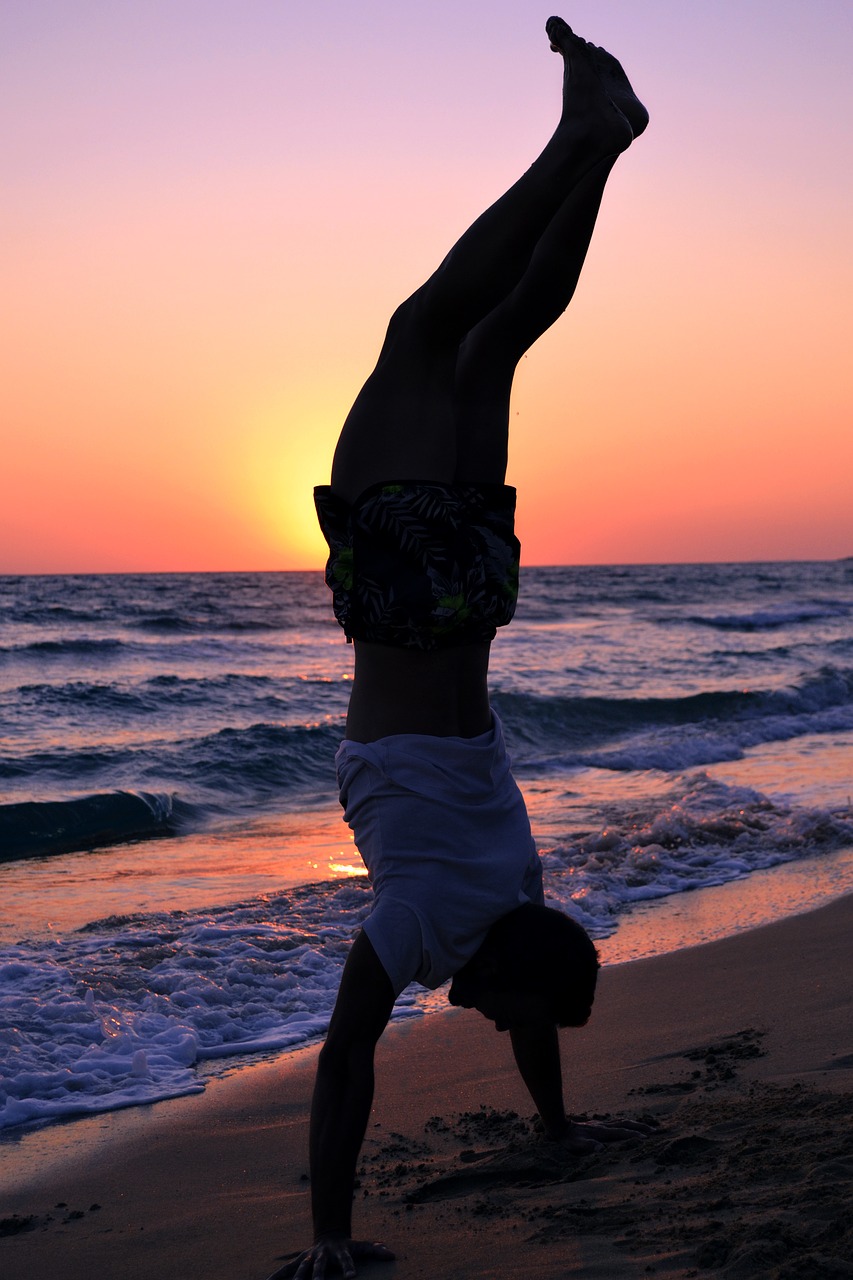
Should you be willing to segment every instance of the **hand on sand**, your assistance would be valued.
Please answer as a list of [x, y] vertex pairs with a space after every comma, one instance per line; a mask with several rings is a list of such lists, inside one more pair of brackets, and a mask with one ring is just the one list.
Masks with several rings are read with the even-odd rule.
[[595, 1123], [568, 1121], [565, 1131], [554, 1139], [573, 1152], [580, 1154], [586, 1154], [601, 1150], [608, 1144], [622, 1142], [636, 1142], [645, 1138], [655, 1131], [652, 1126], [640, 1122], [628, 1121], [619, 1121], [615, 1123]]
[[324, 1280], [327, 1275], [341, 1274], [346, 1280], [350, 1280], [357, 1275], [356, 1261], [392, 1261], [395, 1257], [393, 1252], [381, 1244], [364, 1241], [356, 1241], [340, 1236], [326, 1236], [319, 1238], [310, 1249], [304, 1251], [268, 1277], [268, 1280]]

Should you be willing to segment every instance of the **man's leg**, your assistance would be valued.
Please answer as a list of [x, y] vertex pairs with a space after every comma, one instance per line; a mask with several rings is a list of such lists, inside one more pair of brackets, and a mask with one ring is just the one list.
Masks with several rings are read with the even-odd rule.
[[[522, 356], [567, 308], [574, 294], [589, 247], [607, 180], [618, 155], [606, 156], [574, 185], [536, 244], [527, 269], [511, 293], [468, 333], [459, 350], [455, 380], [456, 462], [455, 481], [503, 482], [506, 472], [511, 388], [516, 367]], [[595, 59], [602, 83], [630, 125], [634, 138], [643, 132], [648, 123], [648, 113], [637, 98], [619, 62], [604, 50], [596, 49]], [[553, 48], [562, 51], [573, 39], [561, 19], [550, 19], [548, 26]]]
[[510, 295], [469, 333], [459, 350], [454, 391], [454, 406], [456, 429], [456, 467], [454, 478], [457, 482], [503, 483], [506, 475], [511, 391], [515, 369], [522, 356], [567, 308], [575, 291], [590, 242], [606, 181], [616, 157], [607, 159], [580, 182], [554, 218], [538, 244], [525, 275]]
[[615, 57], [575, 36], [560, 18], [551, 18], [545, 26], [553, 47], [563, 58], [563, 107], [559, 124], [544, 150], [520, 179], [467, 230], [431, 277], [409, 302], [417, 301], [425, 328], [453, 334], [457, 343], [509, 295], [523, 277], [549, 224], [579, 183], [609, 156], [611, 165], [645, 127], [648, 117]]
[[626, 148], [634, 136], [631, 125], [605, 84], [600, 52], [572, 35], [558, 19], [549, 21], [548, 32], [564, 59], [563, 115], [553, 137], [529, 170], [466, 231], [430, 279], [395, 312], [376, 368], [357, 399], [341, 433], [332, 471], [332, 488], [350, 502], [370, 484], [383, 479], [453, 480], [457, 473], [457, 434], [453, 398], [459, 347], [468, 332], [511, 294], [530, 267], [537, 245], [571, 192], [591, 174]]

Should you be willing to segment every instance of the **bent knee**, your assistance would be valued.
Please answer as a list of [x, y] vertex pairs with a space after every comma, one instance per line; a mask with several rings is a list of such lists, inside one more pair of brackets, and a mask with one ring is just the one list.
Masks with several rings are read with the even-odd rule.
[[397, 307], [392, 315], [387, 328], [383, 354], [387, 351], [418, 353], [433, 355], [456, 349], [461, 339], [459, 335], [452, 332], [446, 322], [446, 317], [439, 315], [431, 300], [428, 286], [424, 285]]
[[391, 344], [397, 346], [402, 343], [418, 344], [424, 341], [426, 327], [425, 320], [425, 309], [418, 290], [397, 307], [390, 318], [386, 332], [386, 345]]

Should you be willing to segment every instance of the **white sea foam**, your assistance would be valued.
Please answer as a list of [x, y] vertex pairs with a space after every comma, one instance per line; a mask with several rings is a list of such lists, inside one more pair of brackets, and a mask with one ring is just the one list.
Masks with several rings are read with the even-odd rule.
[[[298, 1047], [324, 1035], [350, 940], [372, 904], [366, 880], [314, 885], [222, 909], [106, 919], [62, 938], [24, 942], [0, 951], [0, 1041], [3, 1070], [0, 1126], [20, 1125], [177, 1096], [204, 1088], [205, 1064], [233, 1055]], [[614, 813], [614, 822], [604, 829], [560, 841], [542, 851], [548, 900], [574, 914], [597, 938], [612, 933], [622, 912], [638, 902], [742, 877], [757, 869], [853, 844], [851, 816], [787, 806], [755, 791], [696, 774], [679, 781], [665, 801]], [[414, 985], [397, 1002], [396, 1017], [417, 1014], [436, 999]]]
[[741, 759], [752, 749], [766, 743], [818, 734], [846, 733], [853, 729], [853, 703], [789, 715], [757, 716], [717, 725], [711, 722], [636, 732], [628, 741], [605, 749], [579, 753], [579, 758], [585, 766], [627, 771], [656, 770], [681, 772], [704, 765]]
[[[296, 1047], [324, 1034], [351, 935], [370, 906], [367, 885], [349, 883], [315, 888], [208, 913], [162, 915], [131, 921], [119, 918], [104, 921], [62, 939], [18, 944], [0, 952], [0, 1127], [110, 1109], [198, 1091], [204, 1087], [196, 1068], [199, 1063], [245, 1053]], [[410, 992], [401, 999], [395, 1016], [407, 1016], [414, 998]]]
[[619, 915], [633, 904], [699, 888], [727, 883], [757, 871], [816, 854], [828, 853], [853, 844], [853, 814], [790, 805], [746, 787], [731, 786], [702, 772], [679, 779], [667, 799], [615, 813], [613, 824], [601, 831], [570, 837], [541, 852], [553, 896], [564, 907], [570, 903], [584, 925], [597, 937], [611, 932]]

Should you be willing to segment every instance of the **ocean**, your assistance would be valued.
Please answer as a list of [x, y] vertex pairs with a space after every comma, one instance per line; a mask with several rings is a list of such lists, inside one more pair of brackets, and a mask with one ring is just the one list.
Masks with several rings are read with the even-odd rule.
[[[371, 892], [337, 802], [332, 758], [342, 733], [353, 657], [331, 615], [329, 595], [318, 572], [0, 577], [0, 1125], [11, 1138], [34, 1125], [200, 1091], [209, 1077], [262, 1053], [300, 1048], [324, 1034], [349, 940], [370, 908]], [[492, 689], [544, 863], [547, 897], [582, 921], [611, 962], [686, 944], [819, 903], [853, 885], [853, 561], [524, 569], [518, 615], [493, 646]], [[419, 1016], [443, 1005], [445, 995], [412, 987], [398, 1000], [395, 1017]]]

